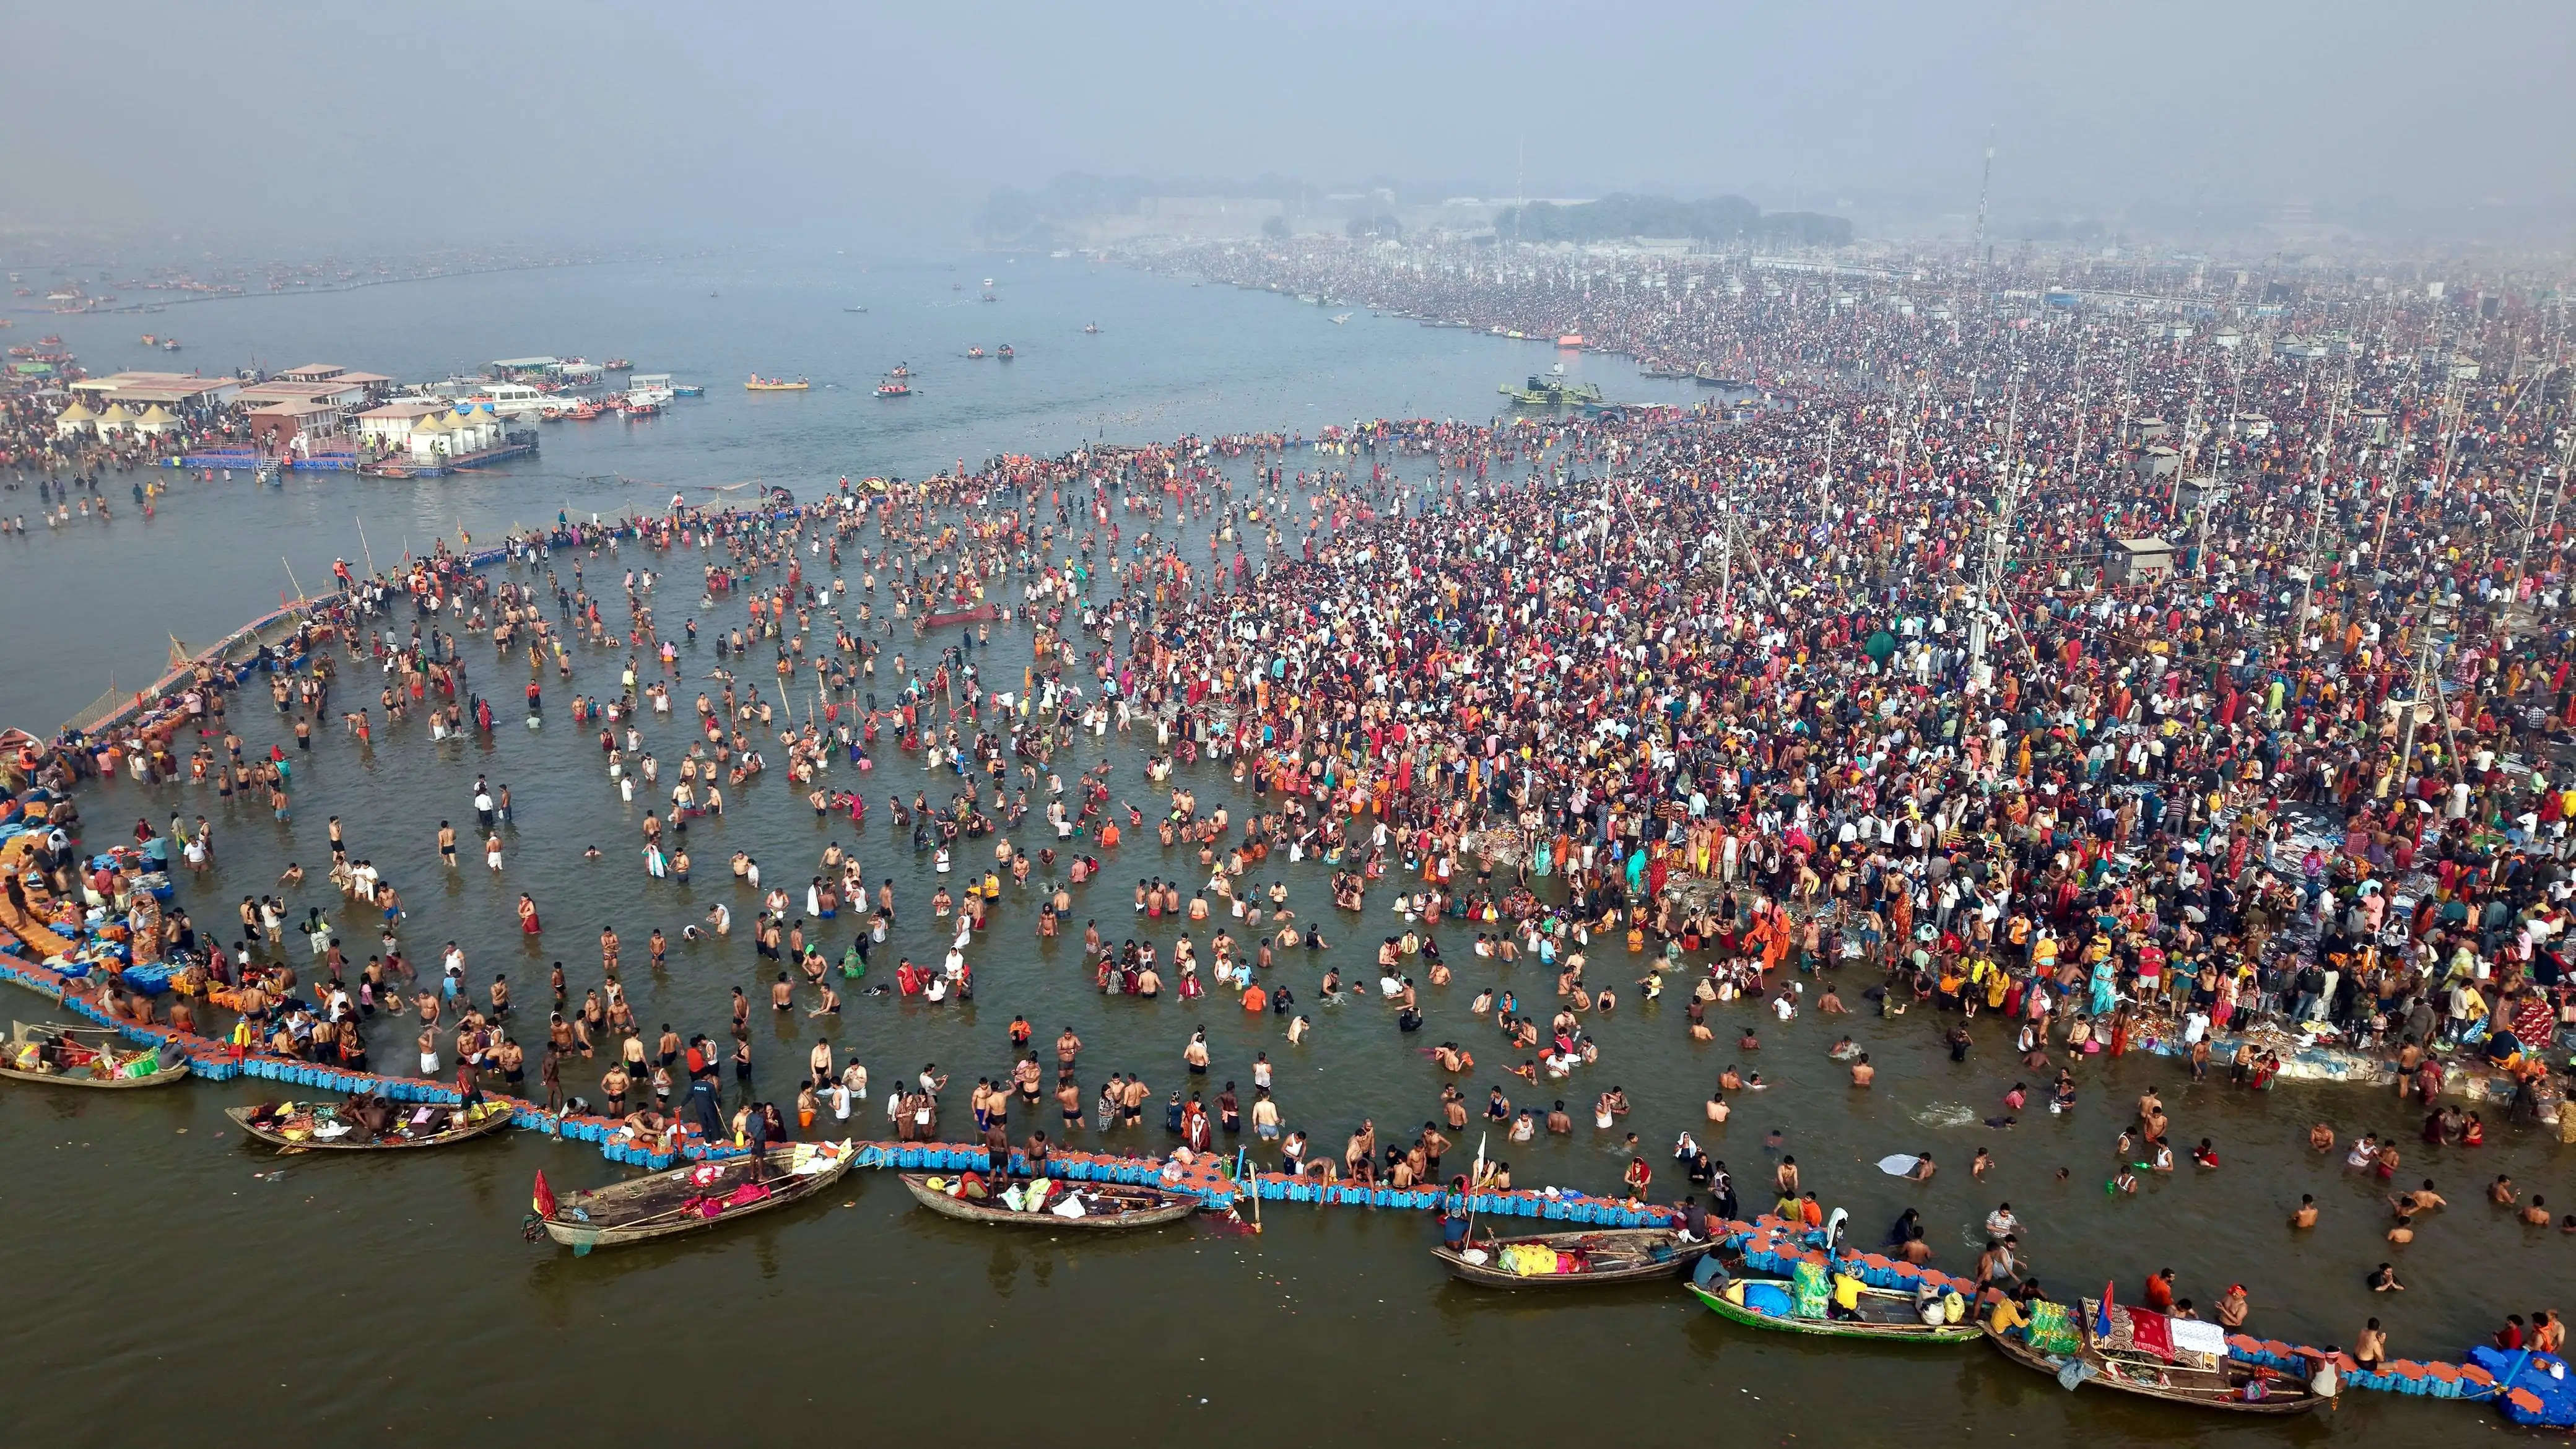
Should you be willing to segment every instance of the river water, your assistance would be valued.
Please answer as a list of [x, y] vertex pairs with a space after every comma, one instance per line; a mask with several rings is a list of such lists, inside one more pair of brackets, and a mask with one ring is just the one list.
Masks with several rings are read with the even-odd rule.
[[[1452, 1285], [1428, 1259], [1428, 1215], [1270, 1205], [1258, 1238], [1197, 1224], [1111, 1242], [989, 1231], [928, 1216], [892, 1182], [853, 1173], [831, 1197], [706, 1237], [577, 1259], [517, 1234], [537, 1169], [563, 1189], [616, 1176], [594, 1149], [520, 1133], [425, 1157], [277, 1158], [246, 1146], [221, 1115], [265, 1083], [116, 1095], [0, 1090], [1, 1199], [18, 1228], [0, 1254], [11, 1427], [31, 1439], [94, 1443], [157, 1423], [212, 1447], [272, 1443], [288, 1424], [318, 1438], [434, 1442], [494, 1431], [652, 1442], [683, 1428], [750, 1438], [1015, 1432], [1064, 1443], [1310, 1443], [1336, 1432], [1457, 1443], [1523, 1430], [1652, 1444], [1985, 1438], [2450, 1443], [2501, 1424], [2473, 1408], [2358, 1394], [2319, 1423], [2250, 1427], [2057, 1386], [1983, 1349], [1847, 1349], [1733, 1328], [1668, 1284], [1534, 1301]], [[326, 361], [410, 376], [531, 351], [618, 353], [710, 388], [657, 422], [550, 425], [537, 463], [397, 485], [332, 474], [180, 485], [159, 513], [7, 545], [0, 716], [47, 729], [105, 684], [153, 674], [170, 635], [209, 638], [274, 601], [287, 565], [312, 586], [334, 557], [668, 497], [670, 490], [758, 479], [810, 492], [842, 474], [919, 473], [961, 456], [1390, 415], [1487, 416], [1495, 382], [1547, 364], [1549, 350], [1359, 315], [1342, 327], [1291, 301], [1052, 261], [869, 269], [829, 260], [794, 268], [607, 266], [178, 308], [149, 319], [208, 364]], [[1650, 1007], [1630, 1000], [1596, 1027], [1604, 1059], [1559, 1088], [1580, 1124], [1572, 1137], [1495, 1148], [1522, 1184], [1610, 1190], [1625, 1158], [1581, 1110], [1603, 1086], [1625, 1085], [1661, 1190], [1679, 1180], [1666, 1152], [1685, 1128], [1732, 1166], [1749, 1211], [1767, 1202], [1769, 1128], [1869, 1243], [1905, 1205], [1923, 1210], [1942, 1266], [1967, 1272], [1985, 1211], [2009, 1199], [2025, 1221], [2026, 1262], [2061, 1296], [2173, 1266], [2200, 1302], [2244, 1281], [2263, 1336], [2344, 1344], [2377, 1312], [2399, 1357], [2451, 1357], [2509, 1312], [2561, 1306], [2570, 1241], [2515, 1225], [2477, 1191], [2496, 1172], [2555, 1196], [2567, 1178], [2555, 1146], [2500, 1131], [2484, 1150], [2423, 1148], [2389, 1095], [2287, 1082], [2266, 1097], [2191, 1085], [2163, 1058], [2087, 1063], [2078, 1110], [1991, 1131], [2013, 1063], [1994, 1029], [1954, 1065], [1931, 1017], [1761, 1020], [1758, 1053], [1734, 1039], [1752, 1015], [1717, 1012], [1718, 1042], [1690, 1044], [1678, 1002]], [[757, 905], [721, 868], [740, 849], [791, 885], [833, 839], [899, 888], [903, 919], [871, 979], [945, 944], [925, 905], [938, 876], [886, 822], [884, 797], [950, 786], [891, 749], [862, 786], [875, 802], [864, 830], [817, 822], [781, 778], [755, 782], [694, 831], [695, 883], [651, 883], [634, 855], [636, 823], [549, 678], [547, 727], [434, 746], [416, 721], [364, 750], [326, 733], [300, 767], [291, 826], [198, 792], [106, 784], [83, 801], [94, 841], [178, 809], [216, 822], [219, 863], [180, 894], [204, 927], [298, 859], [316, 871], [291, 904], [331, 906], [322, 823], [333, 814], [406, 895], [405, 949], [426, 961], [449, 939], [537, 1006], [548, 961], [595, 987], [597, 926], [618, 926], [640, 1019], [722, 1037], [729, 990], [766, 990], [748, 942], [674, 944], [667, 973], [642, 970], [641, 939], [727, 900], [746, 929]], [[1038, 943], [1032, 906], [1009, 887], [977, 955], [979, 1000], [946, 1008], [854, 994], [828, 1036], [885, 1082], [936, 1061], [953, 1088], [1005, 1068], [1010, 1017], [1083, 1035], [1086, 1094], [1112, 1071], [1141, 1071], [1162, 1100], [1191, 1028], [1206, 1024], [1220, 1084], [1269, 1054], [1287, 1117], [1332, 1151], [1363, 1115], [1390, 1136], [1435, 1113], [1440, 1077], [1374, 1001], [1312, 1006], [1321, 961], [1281, 966], [1318, 1026], [1302, 1049], [1220, 993], [1198, 1003], [1099, 997], [1080, 968], [1079, 921], [1144, 936], [1127, 903], [1134, 878], [1197, 877], [1196, 859], [1136, 835], [1077, 901], [1067, 937]], [[2387, 1217], [2376, 1190], [2303, 1146], [2314, 1120], [2397, 1135], [2453, 1201], [2402, 1254], [2408, 1294], [2363, 1291]], [[1424, 1041], [1460, 1040], [1521, 1106], [1556, 1095], [1501, 1075], [1502, 1043], [1466, 1002], [1485, 983], [1545, 998], [1541, 972], [1475, 958], [1472, 932], [1442, 931], [1457, 983], [1426, 991]], [[2161, 1085], [2182, 1142], [2213, 1137], [2225, 1164], [2114, 1199], [2102, 1187], [2128, 1101]], [[1355, 981], [1399, 922], [1382, 887], [1364, 918], [1331, 910], [1323, 866], [1272, 862], [1252, 875], [1285, 883]], [[504, 874], [438, 866], [436, 822], [465, 817], [475, 775], [511, 785], [518, 805]], [[762, 1011], [753, 1036], [762, 1092], [785, 1102], [813, 1031]], [[152, 363], [130, 344], [139, 319], [75, 319], [64, 331], [94, 370]], [[1769, 1080], [1713, 1132], [1699, 1108], [1730, 1061]], [[1846, 1024], [1881, 1068], [1875, 1089], [1855, 1092], [1823, 1049]], [[1582, 359], [1613, 397], [1691, 399], [1610, 359]], [[1880, 1175], [1877, 1158], [1931, 1149], [1945, 1170], [1921, 1187]], [[1213, 764], [1180, 781], [1241, 817], [1253, 803]], [[623, 652], [577, 652], [575, 687], [610, 694]], [[1024, 629], [997, 629], [987, 677], [1012, 678], [1030, 654]], [[1146, 803], [1137, 743], [1111, 739], [1119, 797]], [[867, 390], [898, 359], [920, 373], [920, 397], [882, 404]], [[744, 395], [752, 369], [829, 383], [806, 395]], [[234, 712], [255, 749], [279, 732], [261, 698]], [[550, 925], [531, 945], [510, 916], [523, 890]], [[946, 355], [1006, 340], [1022, 355], [1009, 367]], [[2302, 1192], [2326, 1210], [2312, 1234], [2282, 1226]], [[1593, 952], [1599, 979], [1636, 975], [1614, 946]], [[1110, 1145], [1164, 1146], [1160, 1114]], [[393, 1070], [409, 1043], [380, 1028], [370, 1044]], [[646, 723], [652, 749], [674, 756], [683, 732]], [[467, 639], [478, 688], [505, 678]], [[1998, 1164], [1982, 1183], [1966, 1167], [1981, 1145]], [[374, 932], [341, 918], [360, 956]], [[972, 301], [987, 273], [1004, 302]]]

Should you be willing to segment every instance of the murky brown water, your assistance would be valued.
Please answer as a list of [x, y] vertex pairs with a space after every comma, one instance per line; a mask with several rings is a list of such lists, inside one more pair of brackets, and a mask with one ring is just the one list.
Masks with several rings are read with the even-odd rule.
[[[12, 1365], [7, 1420], [27, 1441], [88, 1443], [164, 1431], [216, 1449], [288, 1439], [435, 1442], [494, 1432], [657, 1443], [676, 1432], [754, 1441], [1007, 1432], [1060, 1443], [1302, 1444], [1352, 1432], [1442, 1443], [1538, 1433], [1639, 1443], [1987, 1440], [2459, 1442], [2502, 1425], [2475, 1407], [2356, 1394], [2327, 1422], [2251, 1427], [2057, 1387], [1983, 1349], [1849, 1349], [1735, 1329], [1665, 1285], [1533, 1303], [1451, 1284], [1427, 1257], [1428, 1216], [1271, 1205], [1257, 1239], [1198, 1224], [1108, 1243], [981, 1231], [919, 1212], [894, 1183], [854, 1173], [835, 1196], [707, 1237], [578, 1259], [518, 1237], [533, 1172], [574, 1187], [617, 1174], [593, 1149], [520, 1134], [419, 1158], [279, 1159], [244, 1145], [219, 1112], [260, 1094], [247, 1082], [118, 1095], [0, 1089], [1, 1203], [13, 1228], [0, 1255], [0, 1361]], [[1764, 1024], [1759, 1056], [1686, 1040], [1678, 1001], [1598, 1022], [1604, 1061], [1565, 1085], [1570, 1104], [1617, 1082], [1666, 1184], [1668, 1145], [1686, 1127], [1733, 1167], [1749, 1208], [1763, 1203], [1765, 1130], [1780, 1127], [1813, 1187], [1870, 1241], [1906, 1205], [1922, 1208], [1945, 1267], [1967, 1270], [1984, 1212], [2005, 1198], [2022, 1214], [2028, 1264], [2063, 1295], [2174, 1265], [2191, 1296], [2246, 1282], [2263, 1336], [2348, 1343], [2368, 1313], [2387, 1320], [2398, 1356], [2451, 1358], [2508, 1312], [2561, 1306], [2576, 1241], [2517, 1227], [2476, 1190], [2497, 1171], [2576, 1206], [2561, 1148], [2505, 1134], [2484, 1150], [2408, 1148], [2455, 1204], [2403, 1252], [2409, 1294], [2365, 1293], [2385, 1216], [2376, 1189], [2304, 1150], [2306, 1124], [2414, 1135], [2389, 1096], [2287, 1083], [2265, 1097], [2187, 1085], [2169, 1061], [2090, 1064], [2078, 1112], [1983, 1129], [2012, 1074], [1991, 1028], [1968, 1064], [1949, 1062], [1932, 1017], [1846, 1019], [1882, 1070], [1865, 1094], [1822, 1054], [1839, 1023]], [[366, 754], [328, 735], [302, 760], [291, 829], [197, 791], [105, 786], [84, 800], [94, 841], [179, 808], [218, 823], [219, 868], [183, 884], [182, 903], [210, 926], [294, 859], [318, 866], [330, 814], [405, 892], [411, 950], [463, 942], [477, 982], [505, 969], [528, 1001], [559, 956], [579, 991], [597, 982], [596, 927], [613, 920], [629, 947], [726, 899], [746, 927], [756, 905], [720, 868], [735, 848], [792, 882], [835, 837], [901, 890], [905, 917], [871, 979], [943, 945], [924, 904], [936, 877], [886, 823], [882, 799], [946, 781], [891, 753], [864, 786], [877, 802], [864, 833], [817, 823], [780, 778], [735, 793], [732, 813], [696, 829], [694, 885], [651, 884], [628, 851], [635, 823], [551, 686], [547, 729], [434, 746], [416, 722]], [[1198, 872], [1145, 837], [1077, 896], [1073, 934], [1041, 948], [1024, 898], [1010, 889], [977, 961], [980, 1000], [949, 1008], [854, 996], [830, 1035], [885, 1080], [935, 1060], [957, 1083], [1003, 1068], [1011, 1015], [1084, 1035], [1084, 1086], [1130, 1069], [1167, 1092], [1191, 1027], [1207, 1024], [1219, 1084], [1269, 1053], [1288, 1118], [1333, 1145], [1365, 1114], [1387, 1129], [1434, 1115], [1440, 1078], [1373, 1001], [1323, 1009], [1301, 1050], [1221, 996], [1195, 1003], [1100, 998], [1080, 969], [1080, 920], [1129, 935], [1133, 880]], [[729, 946], [674, 944], [667, 974], [626, 973], [641, 1019], [721, 1036], [728, 990], [766, 984], [741, 932]], [[2179, 1138], [2214, 1137], [2226, 1165], [2112, 1199], [2102, 1188], [2124, 1105], [2148, 1084], [2163, 1086]], [[1426, 992], [1426, 1041], [1457, 1038], [1498, 1066], [1500, 1042], [1465, 1004], [1489, 980], [1543, 997], [1546, 979], [1473, 957], [1471, 932], [1443, 931], [1457, 984]], [[435, 822], [465, 816], [476, 773], [513, 787], [518, 813], [505, 875], [436, 865]], [[1396, 922], [1381, 888], [1366, 919], [1330, 911], [1322, 866], [1272, 863], [1255, 875], [1285, 880], [1355, 977]], [[1608, 1190], [1619, 1176], [1616, 1135], [1590, 1132], [1503, 1149], [1520, 1182]], [[757, 1023], [762, 1086], [784, 1097], [812, 1036], [803, 1020]], [[1713, 1135], [1698, 1111], [1719, 1070], [1738, 1059], [1771, 1082]], [[1876, 1158], [1931, 1147], [1947, 1169], [1921, 1188], [1879, 1175]], [[519, 891], [535, 895], [552, 928], [531, 950], [509, 914]], [[1204, 803], [1249, 804], [1214, 766], [1182, 772]], [[101, 627], [145, 639], [166, 610], [108, 606]], [[1001, 629], [986, 668], [1007, 678], [1028, 658], [1025, 632]], [[182, 501], [165, 517], [224, 537], [226, 510]], [[581, 658], [581, 686], [605, 693], [622, 653]], [[2282, 1226], [2302, 1191], [2327, 1209], [2313, 1234]], [[277, 718], [255, 699], [235, 713], [257, 747]], [[1114, 786], [1141, 803], [1147, 788], [1127, 747]], [[1322, 962], [1281, 973], [1310, 1002]], [[1984, 1183], [1964, 1170], [1979, 1145], [1998, 1159]], [[49, 567], [40, 538], [15, 587]], [[40, 1017], [37, 998], [8, 992], [14, 1015]], [[680, 732], [646, 727], [666, 757]], [[45, 655], [13, 651], [12, 678]], [[1154, 1112], [1139, 1144], [1166, 1142]]]

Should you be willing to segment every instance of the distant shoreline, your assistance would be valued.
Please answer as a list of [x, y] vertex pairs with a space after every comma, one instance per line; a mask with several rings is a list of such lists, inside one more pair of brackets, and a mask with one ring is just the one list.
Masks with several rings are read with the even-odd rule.
[[529, 263], [472, 268], [416, 276], [385, 278], [327, 286], [264, 291], [190, 295], [163, 301], [139, 302], [66, 313], [47, 309], [28, 309], [35, 315], [72, 316], [99, 316], [147, 312], [157, 307], [344, 293], [376, 287], [515, 272], [547, 270], [607, 264], [625, 259], [602, 258], [585, 260]]

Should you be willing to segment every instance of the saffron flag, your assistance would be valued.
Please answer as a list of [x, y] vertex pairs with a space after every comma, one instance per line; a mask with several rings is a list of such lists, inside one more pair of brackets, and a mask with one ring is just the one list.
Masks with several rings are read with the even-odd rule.
[[556, 1200], [541, 1169], [535, 1173], [532, 1209], [540, 1219], [550, 1219], [556, 1214]]

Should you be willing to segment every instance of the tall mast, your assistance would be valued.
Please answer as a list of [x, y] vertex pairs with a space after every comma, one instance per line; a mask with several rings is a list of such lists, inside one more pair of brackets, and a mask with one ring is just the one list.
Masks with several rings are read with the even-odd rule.
[[1993, 144], [1993, 129], [1990, 125], [1988, 143], [1984, 150], [1980, 190], [1970, 257], [1970, 270], [1982, 272], [1992, 167], [1995, 151]]

